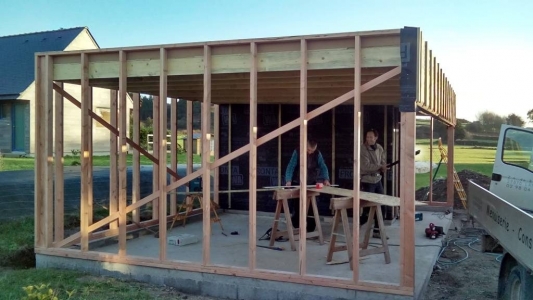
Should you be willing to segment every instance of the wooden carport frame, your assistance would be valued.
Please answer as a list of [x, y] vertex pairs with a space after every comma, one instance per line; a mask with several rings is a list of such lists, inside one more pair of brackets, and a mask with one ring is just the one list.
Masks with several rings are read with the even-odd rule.
[[[36, 54], [36, 108], [35, 253], [40, 254], [220, 274], [404, 295], [414, 295], [414, 179], [415, 120], [417, 112], [421, 111], [448, 123], [452, 138], [455, 121], [455, 95], [418, 29], [407, 27], [403, 29], [326, 35], [200, 43], [84, 51], [41, 53]], [[306, 243], [299, 243], [300, 266], [297, 275], [256, 268], [256, 169], [257, 147], [296, 127], [300, 126], [300, 149], [305, 150], [308, 120], [354, 98], [354, 187], [359, 187], [360, 109], [362, 102], [399, 104], [401, 114], [400, 175], [404, 183], [401, 192], [400, 284], [382, 284], [360, 281], [357, 267], [353, 267], [353, 277], [350, 281], [306, 274]], [[210, 172], [246, 152], [250, 152], [250, 236], [248, 268], [212, 265], [210, 259], [210, 201], [203, 201], [203, 260], [201, 264], [172, 261], [166, 259], [167, 223], [176, 211], [173, 205], [169, 216], [166, 201], [168, 193], [202, 175], [204, 198], [210, 199]], [[134, 178], [138, 178], [139, 152], [150, 157], [156, 166], [166, 166], [166, 130], [158, 130], [154, 144], [157, 154], [152, 156], [138, 146], [138, 129], [131, 140], [126, 137], [126, 92], [151, 92], [158, 95], [158, 116], [153, 122], [166, 129], [166, 97], [202, 101], [202, 168], [194, 172], [189, 167], [187, 176], [180, 178], [175, 173], [175, 160], [170, 168], [153, 168], [158, 175], [153, 194], [139, 200], [138, 181], [134, 181], [133, 189], [137, 196], [128, 207], [126, 201], [126, 161], [127, 143], [134, 148]], [[62, 206], [62, 105], [63, 98], [80, 105], [82, 121], [82, 158], [80, 232], [67, 238], [63, 237]], [[111, 183], [117, 182], [117, 198], [110, 198], [110, 215], [97, 223], [92, 223], [91, 175], [91, 117], [102, 124], [118, 137], [118, 163], [118, 172], [111, 172]], [[277, 100], [281, 103], [300, 103], [300, 117], [261, 137], [257, 137], [257, 104], [276, 98], [258, 95], [260, 72], [288, 72], [299, 77], [297, 100], [293, 95]], [[232, 103], [246, 101], [250, 107], [250, 140], [248, 144], [213, 162], [209, 159], [211, 131], [210, 115], [212, 104]], [[127, 224], [127, 214], [153, 201], [156, 211], [152, 220], [139, 224], [145, 226], [159, 224], [160, 259], [128, 256], [126, 252], [126, 232], [140, 225]], [[347, 68], [353, 70], [353, 87], [340, 94], [308, 95], [308, 74], [322, 74], [320, 70], [343, 73]], [[91, 85], [118, 90], [118, 97], [112, 99], [111, 107], [121, 112], [108, 124], [91, 111]], [[226, 76], [249, 81], [249, 95], [216, 94], [212, 76]], [[89, 251], [89, 240], [118, 235], [119, 251], [116, 255]], [[178, 83], [182, 75], [191, 82], [201, 77], [201, 93], [185, 93]], [[82, 96], [79, 102], [61, 88], [61, 82], [81, 84]], [[377, 91], [365, 100], [364, 93], [394, 79], [398, 82], [392, 90]], [[354, 188], [353, 224], [359, 224], [359, 190]], [[359, 229], [353, 226], [354, 259], [357, 263], [359, 255]], [[362, 80], [365, 72], [374, 68], [384, 70], [379, 76]], [[134, 128], [138, 127], [138, 94], [134, 99]], [[301, 159], [300, 178], [305, 182], [305, 159]], [[306, 106], [311, 103], [323, 104], [309, 113]], [[55, 109], [57, 123], [53, 124], [54, 104], [53, 90], [57, 93]], [[63, 248], [74, 243], [80, 243], [80, 250]], [[108, 224], [110, 228], [94, 235], [95, 230]], [[448, 195], [453, 195], [453, 181], [449, 180]], [[453, 165], [453, 141], [448, 151]], [[169, 185], [166, 181], [167, 173], [175, 178]], [[306, 189], [302, 187], [300, 198], [306, 199]], [[300, 201], [300, 210], [306, 210], [306, 201]], [[303, 217], [299, 228], [305, 228]], [[189, 104], [187, 114], [193, 115]], [[300, 239], [306, 240], [304, 230]], [[215, 184], [215, 198], [219, 185]], [[188, 128], [191, 142], [192, 131]], [[173, 146], [172, 157], [176, 157]]]

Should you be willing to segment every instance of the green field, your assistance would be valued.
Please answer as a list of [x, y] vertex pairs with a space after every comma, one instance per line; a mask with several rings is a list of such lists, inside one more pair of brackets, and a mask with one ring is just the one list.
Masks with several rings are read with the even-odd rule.
[[[496, 149], [489, 147], [485, 148], [466, 146], [454, 146], [454, 165], [457, 172], [466, 169], [483, 174], [487, 176], [491, 176], [495, 157]], [[415, 157], [415, 161], [430, 161], [430, 150], [429, 143], [424, 140], [417, 141], [416, 149], [421, 150], [421, 153]], [[416, 174], [416, 189], [430, 185], [429, 184], [429, 173], [423, 174]], [[447, 167], [443, 162], [435, 178], [447, 178]], [[433, 151], [433, 162], [438, 164], [441, 157], [438, 147], [434, 144]], [[447, 151], [447, 146], [443, 145], [445, 150]]]
[[[34, 170], [35, 159], [30, 157], [13, 158], [9, 157], [2, 157], [3, 166], [2, 171], [23, 170]], [[93, 156], [93, 166], [110, 166], [110, 158], [107, 154], [107, 156]], [[69, 155], [64, 157], [64, 166], [70, 166], [75, 165], [80, 163], [80, 156], [73, 156]], [[141, 154], [141, 165], [151, 165], [153, 162]], [[178, 154], [178, 163], [186, 163], [187, 159], [185, 154]], [[133, 155], [128, 153], [127, 158], [127, 163], [130, 167], [133, 163]], [[201, 163], [201, 156], [197, 155], [193, 155], [193, 163]], [[170, 163], [170, 154], [167, 157], [167, 163]]]
[[[457, 172], [467, 169], [489, 176], [491, 175], [496, 149], [491, 147], [454, 146], [455, 160], [454, 164]], [[33, 170], [35, 161], [34, 158], [16, 158], [4, 157], [2, 160], [2, 171], [19, 170]], [[429, 152], [429, 139], [418, 139], [416, 149], [420, 149], [421, 153], [415, 157], [415, 161], [429, 161], [430, 157]], [[416, 189], [429, 185], [429, 173], [424, 174], [416, 174]], [[109, 156], [93, 156], [93, 166], [109, 166]], [[64, 161], [64, 166], [70, 166], [80, 162], [79, 156], [65, 156]], [[440, 153], [437, 146], [436, 140], [433, 147], [433, 162], [438, 163], [440, 159]], [[445, 164], [442, 164], [437, 174], [436, 178], [445, 178], [447, 173], [447, 168]], [[153, 163], [145, 156], [141, 156], [141, 165], [149, 165]], [[178, 163], [186, 163], [186, 154], [178, 154]], [[194, 163], [201, 163], [201, 156], [195, 155], [193, 157]], [[127, 160], [128, 167], [132, 165], [132, 155], [128, 153]], [[518, 160], [522, 157], [518, 151], [515, 158]], [[170, 154], [167, 158], [168, 163], [170, 160]], [[444, 147], [447, 150], [446, 144]]]

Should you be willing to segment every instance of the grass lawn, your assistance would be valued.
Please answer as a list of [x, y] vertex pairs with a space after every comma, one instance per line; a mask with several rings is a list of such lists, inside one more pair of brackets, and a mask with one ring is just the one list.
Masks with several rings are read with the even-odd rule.
[[[58, 299], [92, 299], [96, 300], [103, 299], [182, 299], [179, 292], [167, 287], [163, 288], [142, 283], [111, 278], [93, 276], [79, 272], [64, 270], [42, 269], [34, 269], [34, 262], [33, 246], [34, 238], [34, 225], [33, 218], [18, 219], [0, 222], [0, 300], [9, 299], [21, 299], [28, 295], [23, 288], [31, 286], [38, 287], [44, 285], [44, 289], [39, 292], [41, 296], [47, 295], [50, 288]], [[29, 298], [32, 299], [53, 299], [49, 297], [42, 298]]]
[[[496, 149], [491, 147], [483, 148], [467, 146], [454, 146], [454, 163], [456, 171], [458, 172], [465, 169], [480, 173], [487, 176], [491, 176], [495, 157]], [[421, 153], [415, 157], [415, 161], [429, 161], [430, 159], [429, 143], [419, 143], [417, 142], [416, 149], [420, 149]], [[416, 189], [427, 186], [429, 186], [429, 173], [423, 174], [416, 174]], [[435, 178], [447, 178], [447, 166], [443, 163], [440, 167], [438, 172]], [[433, 162], [438, 164], [441, 156], [437, 146], [433, 146]], [[447, 146], [445, 144], [443, 149], [447, 150]], [[432, 172], [435, 173], [435, 168]]]
[[[34, 158], [18, 158], [2, 157], [3, 165], [2, 171], [25, 170], [33, 170], [35, 162]], [[110, 161], [109, 156], [93, 156], [93, 166], [110, 166]], [[80, 163], [80, 156], [73, 156], [69, 155], [64, 157], [64, 166], [72, 166], [75, 162]], [[141, 154], [141, 165], [151, 165], [153, 162]], [[187, 159], [185, 154], [178, 154], [178, 163], [186, 163]], [[127, 158], [127, 162], [128, 166], [131, 166], [133, 162], [133, 154], [128, 154]], [[193, 155], [193, 163], [201, 163], [201, 156], [197, 155]], [[170, 154], [167, 157], [167, 162], [170, 162]]]
[[[112, 299], [182, 299], [177, 291], [172, 293], [166, 292], [161, 288], [138, 282], [125, 281], [113, 278], [103, 277], [96, 277], [79, 272], [64, 270], [42, 269], [12, 270], [8, 269], [2, 271], [0, 277], [0, 288], [3, 292], [0, 296], [0, 300], [7, 299], [21, 299], [28, 294], [22, 289], [29, 286], [33, 286], [34, 290], [43, 284], [46, 288], [39, 292], [41, 295], [48, 294], [50, 289], [60, 299], [85, 299], [89, 300]], [[53, 299], [51, 298], [30, 298], [33, 299]]]
[[[50, 288], [57, 299], [85, 299], [89, 300], [114, 299], [182, 299], [177, 291], [169, 292], [170, 288], [162, 288], [138, 282], [127, 281], [106, 277], [100, 277], [93, 276], [79, 272], [66, 270], [42, 269], [32, 269], [20, 270], [8, 269], [0, 270], [0, 289], [2, 292], [0, 295], [0, 300], [9, 299], [21, 299], [28, 295], [23, 288], [33, 286], [34, 290], [40, 286], [44, 285], [42, 290], [37, 292], [41, 295], [48, 295]], [[51, 298], [29, 298], [32, 299], [53, 299]]]

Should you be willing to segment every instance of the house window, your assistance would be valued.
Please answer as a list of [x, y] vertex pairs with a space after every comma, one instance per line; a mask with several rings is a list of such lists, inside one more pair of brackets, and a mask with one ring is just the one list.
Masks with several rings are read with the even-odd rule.
[[[108, 123], [111, 123], [111, 118], [110, 120], [111, 115], [110, 112], [110, 108], [98, 107], [97, 110], [98, 115], [104, 120]], [[100, 127], [104, 127], [103, 125], [98, 122], [95, 122], [97, 128]]]

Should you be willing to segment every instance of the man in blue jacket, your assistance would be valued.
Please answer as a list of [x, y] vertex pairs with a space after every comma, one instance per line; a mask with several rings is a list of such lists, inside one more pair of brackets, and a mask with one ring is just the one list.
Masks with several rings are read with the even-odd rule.
[[[307, 147], [307, 185], [314, 185], [319, 182], [321, 182], [326, 186], [330, 186], [329, 177], [329, 172], [321, 152], [317, 148], [317, 141], [308, 138]], [[287, 167], [285, 175], [286, 186], [299, 185], [300, 183], [298, 166], [300, 165], [299, 158], [299, 149], [295, 149]], [[299, 200], [291, 200], [291, 205], [292, 215], [291, 220], [295, 229], [299, 227], [300, 212], [299, 209]], [[314, 218], [309, 218], [307, 224], [307, 231], [311, 232], [315, 230], [316, 224]]]

